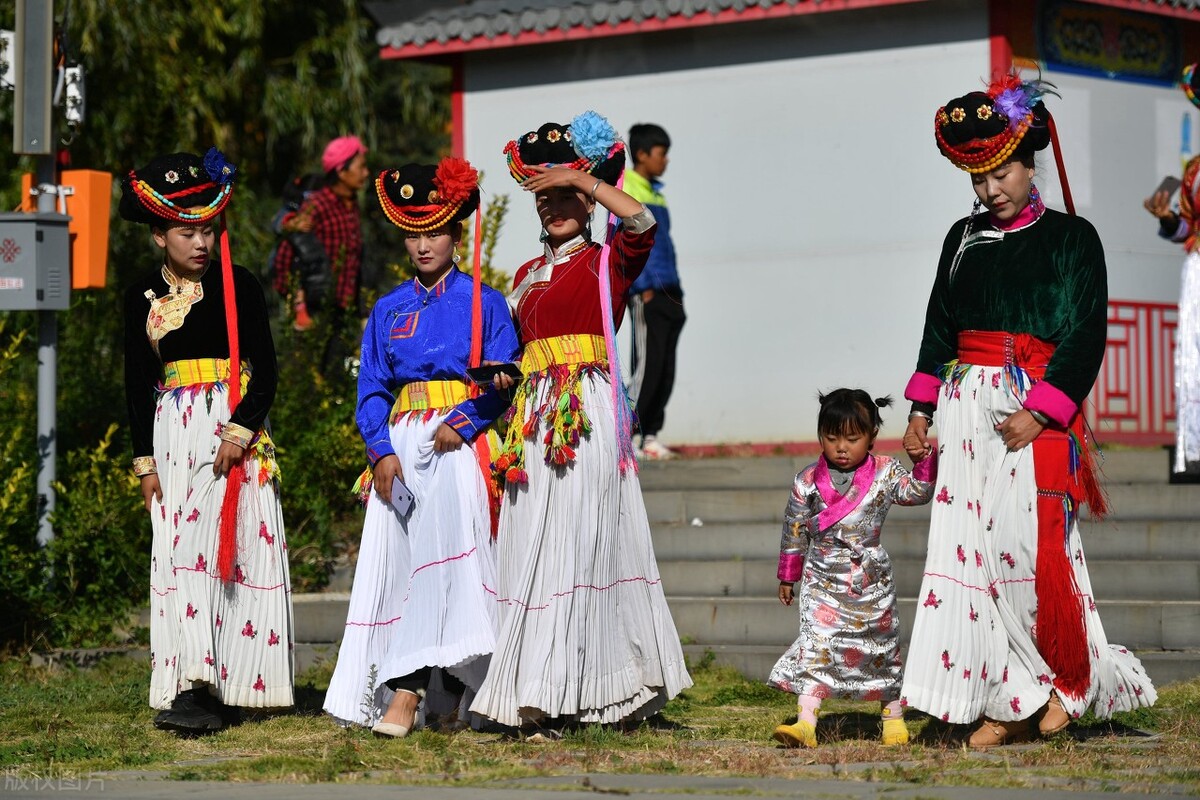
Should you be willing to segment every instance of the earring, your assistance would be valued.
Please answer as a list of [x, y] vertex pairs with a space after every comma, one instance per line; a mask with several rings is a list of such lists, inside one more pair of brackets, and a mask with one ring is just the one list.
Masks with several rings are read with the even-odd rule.
[[1031, 180], [1029, 195], [1029, 205], [1035, 216], [1039, 216], [1045, 211], [1045, 204], [1036, 185]]
[[587, 218], [586, 225], [584, 226], [583, 233], [585, 240], [590, 243], [592, 242], [592, 237], [593, 211], [589, 211]]
[[541, 243], [545, 243], [548, 241], [549, 237], [548, 231], [543, 227], [539, 236], [539, 240]]
[[973, 216], [977, 215], [981, 212], [982, 206], [982, 202], [977, 196], [973, 204], [971, 215]]
[[459, 253], [455, 252], [452, 256], [452, 262], [456, 265], [460, 263], [461, 257]]

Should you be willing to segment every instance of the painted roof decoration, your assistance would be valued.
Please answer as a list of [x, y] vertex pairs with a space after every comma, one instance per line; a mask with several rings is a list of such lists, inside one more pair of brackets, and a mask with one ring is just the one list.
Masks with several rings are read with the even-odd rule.
[[[511, 46], [661, 30], [781, 17], [824, 11], [837, 11], [924, 1], [920, 0], [394, 0], [363, 3], [367, 11], [381, 25], [376, 36], [385, 57], [398, 58], [427, 56]], [[1200, 0], [1090, 0], [1101, 4], [1152, 13], [1194, 18], [1200, 13]]]

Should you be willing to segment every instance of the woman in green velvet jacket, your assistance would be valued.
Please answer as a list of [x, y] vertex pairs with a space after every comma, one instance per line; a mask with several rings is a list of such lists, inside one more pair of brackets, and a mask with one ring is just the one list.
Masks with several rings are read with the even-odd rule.
[[903, 444], [912, 455], [930, 447], [926, 434], [937, 415], [941, 459], [925, 567], [902, 691], [902, 702], [948, 722], [977, 724], [968, 744], [979, 749], [1057, 732], [1088, 708], [1101, 717], [1154, 702], [1155, 693], [1138, 660], [1125, 649], [1107, 644], [1093, 598], [1078, 530], [1079, 506], [1087, 503], [1094, 518], [1106, 510], [1088, 453], [1081, 407], [1097, 376], [1106, 347], [1107, 283], [1103, 248], [1094, 227], [1082, 218], [1045, 208], [1034, 184], [1034, 154], [1052, 142], [1053, 121], [1041, 98], [1046, 85], [1009, 76], [980, 91], [953, 99], [936, 112], [935, 136], [942, 155], [969, 174], [976, 196], [973, 214], [953, 225], [944, 243], [928, 307], [916, 370], [904, 394], [914, 402]]

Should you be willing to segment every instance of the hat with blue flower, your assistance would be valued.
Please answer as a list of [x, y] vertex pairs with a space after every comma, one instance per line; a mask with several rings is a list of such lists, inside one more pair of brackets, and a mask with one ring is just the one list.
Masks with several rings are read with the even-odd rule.
[[157, 157], [143, 167], [131, 171], [123, 178], [119, 214], [126, 220], [153, 225], [206, 223], [221, 214], [231, 197], [236, 169], [215, 146], [202, 157], [191, 153], [181, 152]]
[[511, 175], [520, 184], [537, 174], [530, 166], [550, 167], [561, 166], [586, 172], [615, 186], [623, 171], [625, 162], [625, 144], [618, 137], [616, 131], [607, 119], [593, 111], [585, 111], [577, 116], [567, 125], [549, 122], [509, 142], [504, 149]]
[[990, 84], [986, 91], [977, 91], [952, 99], [939, 109], [935, 116], [935, 137], [939, 150], [958, 168], [971, 173], [981, 173], [993, 170], [1013, 157], [1023, 157], [1045, 148], [1050, 142], [1050, 115], [1041, 98], [1051, 92], [1052, 86], [1040, 80], [1024, 81], [1018, 76], [1009, 74]]

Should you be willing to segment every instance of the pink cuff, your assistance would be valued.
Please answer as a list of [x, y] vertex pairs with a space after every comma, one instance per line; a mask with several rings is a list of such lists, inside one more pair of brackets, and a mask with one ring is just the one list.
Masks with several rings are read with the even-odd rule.
[[1078, 405], [1060, 390], [1043, 380], [1035, 384], [1027, 395], [1023, 405], [1026, 410], [1041, 412], [1062, 427], [1068, 427], [1078, 410]]
[[803, 570], [804, 558], [801, 554], [794, 554], [782, 553], [779, 558], [779, 564], [777, 574], [779, 580], [784, 582], [795, 583], [800, 577]]
[[921, 482], [930, 483], [936, 481], [937, 469], [937, 450], [936, 446], [925, 458], [915, 464], [912, 470], [911, 474], [914, 479]]
[[916, 402], [932, 403], [936, 404], [942, 381], [935, 376], [920, 372], [914, 372], [905, 389], [904, 395], [906, 399]]

